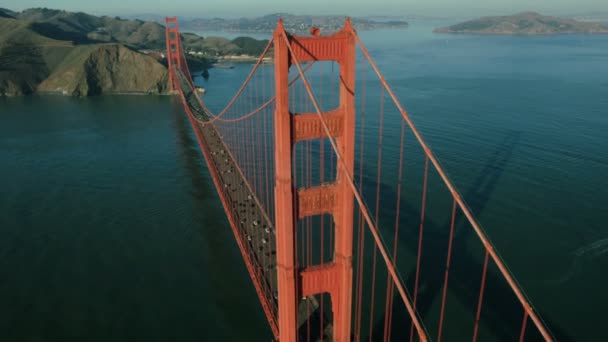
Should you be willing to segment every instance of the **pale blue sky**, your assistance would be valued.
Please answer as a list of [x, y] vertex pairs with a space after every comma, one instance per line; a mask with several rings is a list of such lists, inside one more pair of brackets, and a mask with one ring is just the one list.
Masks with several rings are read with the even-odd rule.
[[608, 12], [608, 0], [297, 0], [135, 0], [54, 0], [50, 1], [22, 0], [1, 0], [0, 6], [15, 10], [20, 10], [31, 7], [44, 7], [89, 12], [95, 14], [130, 15], [137, 14], [188, 15], [201, 17], [214, 16], [244, 16], [259, 15], [277, 12], [288, 12], [297, 14], [384, 15], [388, 14], [403, 15], [414, 14], [448, 16], [459, 16], [505, 14], [529, 10], [533, 10], [548, 14], [568, 15], [595, 12]]

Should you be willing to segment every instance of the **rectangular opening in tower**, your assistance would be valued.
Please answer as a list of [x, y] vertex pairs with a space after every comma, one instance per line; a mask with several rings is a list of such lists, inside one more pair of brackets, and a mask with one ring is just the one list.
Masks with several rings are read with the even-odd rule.
[[322, 294], [312, 295], [302, 299], [298, 309], [298, 321], [299, 325], [298, 334], [301, 341], [317, 341], [326, 342], [333, 341], [333, 320], [331, 296], [327, 292]]
[[309, 216], [298, 220], [296, 233], [297, 259], [297, 264], [302, 268], [330, 263], [334, 260], [335, 226], [333, 218], [331, 214], [324, 214], [320, 215]]
[[309, 140], [296, 143], [293, 153], [292, 165], [293, 179], [295, 188], [301, 188], [324, 185], [333, 183], [336, 179], [337, 169], [338, 163], [336, 154], [331, 145], [329, 139], [317, 139], [313, 140]]
[[[340, 72], [340, 66], [337, 62], [331, 61], [317, 61], [303, 64], [302, 67], [304, 74], [317, 101], [322, 112], [336, 110], [339, 104]], [[295, 114], [308, 113], [316, 113], [311, 96], [308, 93], [304, 83], [296, 67], [293, 64], [290, 68], [290, 75], [289, 79], [293, 81], [289, 89], [290, 105], [290, 112]]]

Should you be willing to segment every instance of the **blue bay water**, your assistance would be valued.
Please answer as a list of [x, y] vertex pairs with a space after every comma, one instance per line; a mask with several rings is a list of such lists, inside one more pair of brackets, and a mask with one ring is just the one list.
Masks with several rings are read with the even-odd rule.
[[[84, 99], [34, 96], [26, 98], [0, 99], [0, 266], [1, 340], [245, 340], [268, 341], [271, 335], [189, 126], [176, 100], [166, 97], [118, 96]], [[602, 326], [608, 295], [604, 289], [608, 277], [604, 271], [608, 266], [608, 189], [608, 36], [507, 37], [434, 35], [430, 30], [442, 22], [413, 22], [410, 30], [362, 32], [360, 36], [402, 102], [494, 242], [499, 251], [559, 340], [606, 340], [608, 336]], [[211, 107], [221, 108], [245, 78], [251, 66], [238, 64], [235, 69], [213, 69], [209, 80], [196, 79], [209, 90], [205, 99]]]

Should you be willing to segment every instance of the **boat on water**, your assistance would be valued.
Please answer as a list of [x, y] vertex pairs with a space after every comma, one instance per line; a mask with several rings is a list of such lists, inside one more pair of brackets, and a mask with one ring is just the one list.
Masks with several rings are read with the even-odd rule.
[[236, 67], [232, 64], [221, 63], [217, 63], [213, 65], [215, 68], [226, 69], [233, 69]]

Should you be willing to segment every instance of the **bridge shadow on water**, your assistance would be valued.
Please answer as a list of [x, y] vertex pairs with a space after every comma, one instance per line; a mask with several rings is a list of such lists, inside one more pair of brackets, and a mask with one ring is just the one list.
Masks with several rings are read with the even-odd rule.
[[175, 126], [177, 130], [177, 134], [178, 144], [181, 150], [179, 155], [182, 159], [183, 166], [187, 172], [192, 182], [192, 188], [191, 193], [197, 200], [197, 205], [202, 205], [204, 200], [208, 199], [210, 195], [213, 195], [215, 191], [211, 186], [208, 179], [207, 181], [203, 176], [205, 173], [205, 162], [201, 154], [200, 148], [196, 140], [192, 135], [192, 129], [186, 115], [181, 108], [175, 105], [175, 111], [180, 111], [174, 114], [175, 122]]
[[[483, 251], [472, 252], [469, 243], [477, 239], [476, 234], [461, 213], [456, 216], [446, 307], [446, 312], [443, 330], [444, 339], [449, 340], [448, 326], [451, 333], [458, 329], [461, 336], [468, 336], [462, 332], [470, 331], [468, 339], [472, 338], [478, 301], [483, 261]], [[437, 338], [440, 303], [442, 299], [450, 224], [450, 219], [439, 223], [428, 214], [425, 219], [417, 306], [417, 310], [432, 340]], [[521, 328], [524, 310], [504, 279], [490, 258], [486, 282], [480, 325], [480, 333], [479, 340], [484, 340], [482, 329], [488, 331], [499, 341], [512, 341], [518, 339]], [[467, 192], [463, 195], [474, 215], [482, 215], [520, 139], [520, 132], [514, 132], [507, 135], [497, 147], [495, 152], [487, 162]], [[399, 245], [410, 251], [417, 252], [419, 215], [420, 209], [402, 202], [401, 211]], [[391, 340], [409, 340], [410, 331], [409, 326], [411, 321], [404, 305], [397, 305], [401, 299], [396, 297], [392, 313]], [[561, 341], [573, 341], [574, 339], [556, 325], [547, 320], [548, 316], [540, 314], [556, 338]], [[450, 305], [455, 305], [455, 298], [461, 307], [465, 307], [468, 312], [456, 319], [460, 324], [450, 323]], [[382, 341], [385, 322], [385, 315], [374, 323], [372, 341]], [[525, 341], [543, 340], [532, 321], [528, 318]], [[414, 267], [402, 274], [405, 278], [406, 286], [411, 296], [414, 290], [416, 267], [414, 262]], [[380, 190], [383, 195], [396, 197], [395, 190], [387, 186]], [[384, 295], [379, 297], [384, 306]], [[363, 340], [370, 340], [369, 335]], [[389, 239], [388, 244], [393, 245]]]
[[[208, 300], [212, 303], [218, 303], [222, 305], [212, 305], [204, 302], [200, 304], [201, 310], [210, 311], [209, 315], [218, 321], [206, 321], [207, 328], [206, 337], [219, 340], [243, 340], [248, 338], [252, 332], [257, 332], [260, 341], [266, 341], [272, 337], [270, 329], [262, 330], [269, 325], [265, 321], [261, 305], [257, 299], [255, 291], [247, 272], [217, 193], [207, 166], [187, 116], [179, 102], [174, 102], [172, 106], [179, 158], [188, 178], [192, 183], [187, 185], [191, 200], [183, 206], [192, 206], [193, 232], [201, 242], [202, 272], [207, 273], [205, 283], [201, 284], [210, 295]], [[236, 326], [240, 329], [217, 329], [218, 326]], [[251, 286], [242, 286], [233, 284], [251, 284]]]

